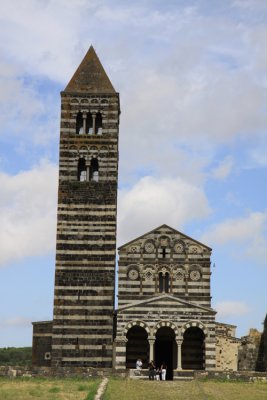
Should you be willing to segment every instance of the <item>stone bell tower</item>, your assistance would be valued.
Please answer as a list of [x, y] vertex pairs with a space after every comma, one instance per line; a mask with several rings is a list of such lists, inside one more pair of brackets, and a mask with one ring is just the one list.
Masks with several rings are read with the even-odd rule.
[[104, 368], [112, 366], [113, 321], [115, 277], [117, 196], [119, 108], [119, 94], [115, 91], [94, 50], [91, 46], [87, 53], [65, 89], [62, 93], [59, 168], [56, 262], [54, 300], [54, 310], [52, 336], [52, 366], [87, 366]]

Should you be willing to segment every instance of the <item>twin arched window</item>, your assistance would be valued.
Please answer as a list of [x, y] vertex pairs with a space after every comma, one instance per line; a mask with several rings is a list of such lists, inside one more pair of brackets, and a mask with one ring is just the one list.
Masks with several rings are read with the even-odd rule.
[[169, 273], [162, 274], [164, 273], [160, 272], [159, 275], [159, 292], [162, 293], [169, 293], [170, 283], [170, 278]]
[[87, 167], [86, 162], [84, 158], [79, 158], [77, 171], [77, 175], [78, 181], [93, 181], [98, 182], [99, 176], [99, 166], [98, 159], [96, 158], [92, 158], [91, 161], [90, 166]]
[[86, 113], [78, 112], [77, 116], [76, 117], [76, 134], [102, 134], [102, 115], [100, 112], [94, 113], [90, 113], [92, 112]]

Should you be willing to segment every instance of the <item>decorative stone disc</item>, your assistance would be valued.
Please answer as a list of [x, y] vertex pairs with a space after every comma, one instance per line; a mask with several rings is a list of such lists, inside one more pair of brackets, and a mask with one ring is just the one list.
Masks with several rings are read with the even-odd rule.
[[133, 269], [132, 269], [128, 272], [128, 276], [130, 280], [137, 280], [138, 276], [139, 275], [137, 270]]
[[145, 247], [145, 251], [148, 253], [150, 253], [154, 252], [155, 248], [154, 244], [151, 242], [147, 242], [144, 247]]
[[138, 247], [136, 245], [132, 245], [134, 246], [131, 246], [130, 251], [132, 253], [137, 253], [138, 251]]
[[180, 243], [176, 243], [174, 246], [174, 251], [177, 253], [183, 253], [184, 251], [183, 245]]
[[199, 280], [201, 276], [199, 271], [195, 270], [190, 272], [190, 276], [191, 280], [196, 281], [198, 281]]

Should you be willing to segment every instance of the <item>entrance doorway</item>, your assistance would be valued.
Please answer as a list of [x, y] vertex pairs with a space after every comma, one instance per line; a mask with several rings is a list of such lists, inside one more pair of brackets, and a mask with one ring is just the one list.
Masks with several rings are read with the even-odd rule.
[[203, 332], [200, 328], [196, 327], [189, 327], [184, 333], [184, 338], [182, 346], [182, 369], [199, 370], [205, 370], [205, 336]]
[[167, 366], [166, 380], [173, 380], [173, 369], [175, 369], [177, 364], [177, 347], [175, 339], [175, 334], [173, 330], [169, 327], [162, 327], [157, 330], [155, 345], [155, 363], [157, 368], [161, 366], [164, 361]]
[[148, 335], [145, 329], [137, 325], [128, 330], [127, 337], [128, 340], [126, 346], [126, 368], [135, 368], [137, 359], [141, 357], [143, 364], [143, 368], [146, 368], [148, 364], [147, 362], [149, 355], [149, 345], [147, 339]]

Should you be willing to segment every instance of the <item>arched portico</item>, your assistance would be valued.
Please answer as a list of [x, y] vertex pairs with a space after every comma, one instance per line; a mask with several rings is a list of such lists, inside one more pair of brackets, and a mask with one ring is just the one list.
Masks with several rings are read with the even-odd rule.
[[160, 367], [164, 362], [167, 366], [167, 371], [166, 380], [173, 380], [173, 371], [176, 367], [177, 363], [177, 346], [175, 338], [175, 331], [171, 327], [167, 326], [163, 326], [158, 329], [156, 333], [155, 348], [154, 352], [155, 356], [155, 361], [156, 367]]
[[125, 331], [127, 340], [126, 347], [126, 368], [135, 368], [137, 358], [141, 358], [142, 359], [144, 367], [148, 366], [147, 365], [147, 361], [149, 358], [149, 351], [148, 334], [149, 330], [144, 324], [139, 322], [135, 322], [128, 325], [128, 329], [126, 333]]
[[194, 370], [205, 370], [205, 336], [206, 332], [202, 324], [198, 324], [194, 323], [195, 324], [187, 324], [183, 332], [183, 340], [181, 348], [181, 358], [182, 362], [181, 363], [182, 369], [189, 370], [187, 369]]

